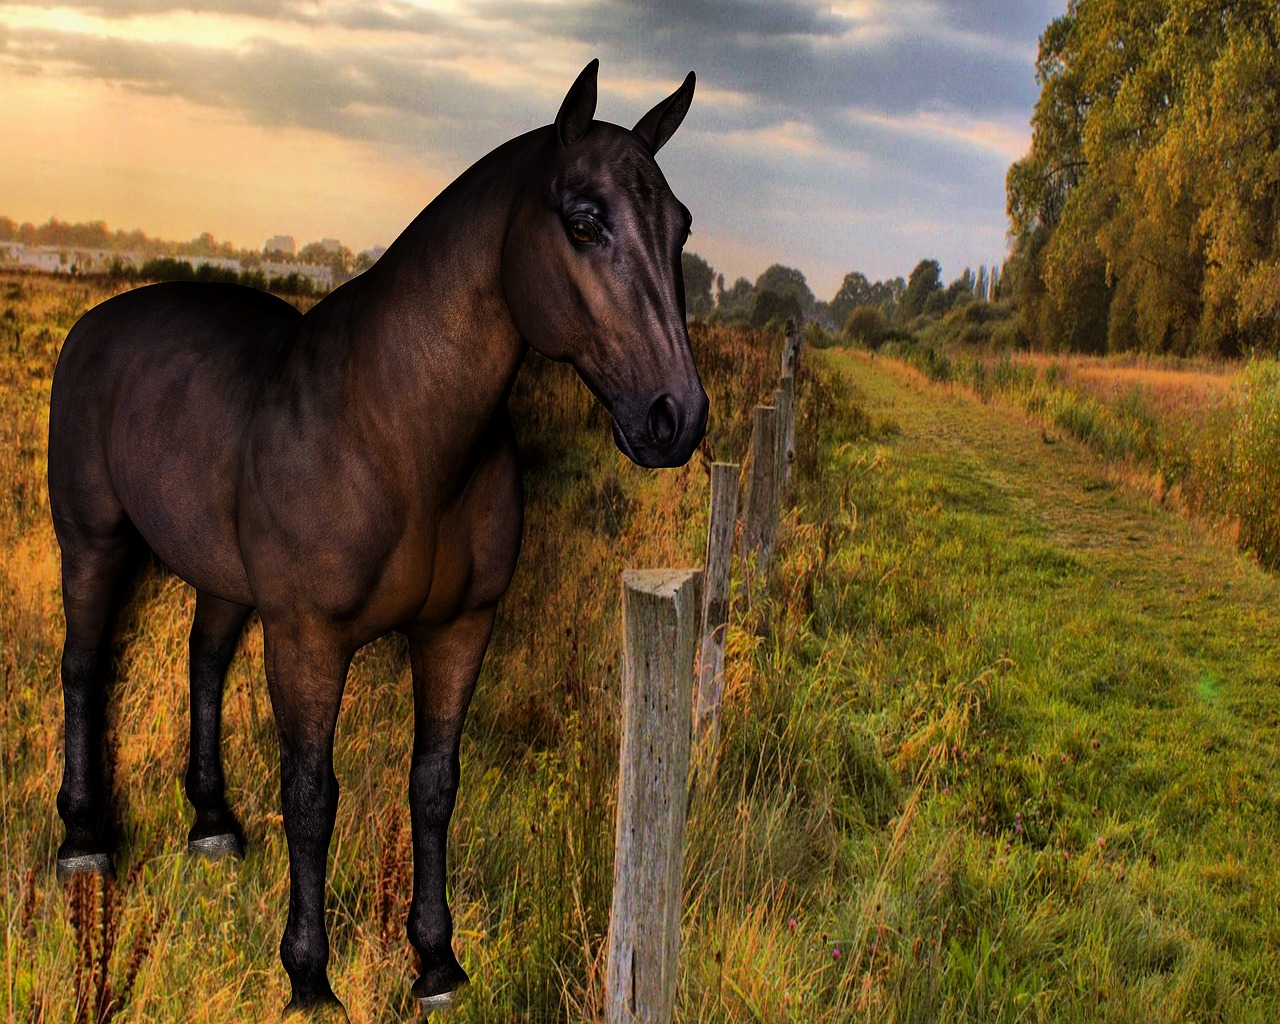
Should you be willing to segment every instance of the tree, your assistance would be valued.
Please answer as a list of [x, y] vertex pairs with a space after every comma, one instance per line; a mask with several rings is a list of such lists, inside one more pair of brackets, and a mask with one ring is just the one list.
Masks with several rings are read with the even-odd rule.
[[975, 278], [970, 268], [966, 267], [961, 276], [953, 281], [946, 289], [945, 298], [945, 308], [949, 310], [966, 304], [974, 300], [975, 294]]
[[759, 276], [754, 287], [757, 294], [770, 291], [782, 296], [790, 295], [795, 297], [800, 317], [808, 318], [812, 313], [815, 302], [815, 297], [810, 289], [802, 272], [794, 268], [787, 267], [780, 264], [773, 264]]
[[[907, 319], [919, 316], [927, 311], [932, 296], [942, 296], [941, 271], [940, 265], [936, 260], [924, 259], [919, 262], [910, 274], [902, 301], [903, 311]], [[934, 299], [935, 309], [941, 299]]]
[[714, 270], [703, 258], [692, 252], [681, 252], [681, 264], [685, 296], [686, 318], [704, 321], [713, 311], [712, 287], [715, 280]]
[[751, 322], [754, 326], [762, 327], [772, 322], [790, 319], [800, 320], [802, 316], [800, 301], [794, 292], [782, 293], [767, 289], [756, 292], [754, 306], [751, 317]]
[[722, 319], [749, 321], [755, 306], [755, 290], [750, 281], [744, 277], [738, 278], [730, 289], [725, 290], [723, 275], [718, 275], [717, 280], [717, 312]]
[[864, 274], [856, 271], [845, 275], [840, 287], [830, 303], [828, 315], [835, 323], [843, 326], [856, 307], [874, 302], [871, 284]]
[[1215, 3], [1204, 0], [1072, 0], [1065, 15], [1051, 24], [1041, 40], [1036, 76], [1042, 90], [1033, 119], [1032, 150], [1009, 169], [1007, 192], [1013, 247], [1009, 268], [1025, 328], [1042, 347], [1141, 348], [1151, 351], [1229, 353], [1251, 346], [1280, 350], [1280, 168], [1274, 156], [1280, 146], [1280, 5], [1262, 0]]
[[335, 248], [328, 246], [321, 242], [313, 242], [301, 247], [296, 256], [297, 262], [329, 267], [333, 273], [335, 281], [341, 280], [349, 274], [355, 265], [355, 256], [350, 249], [342, 245]]

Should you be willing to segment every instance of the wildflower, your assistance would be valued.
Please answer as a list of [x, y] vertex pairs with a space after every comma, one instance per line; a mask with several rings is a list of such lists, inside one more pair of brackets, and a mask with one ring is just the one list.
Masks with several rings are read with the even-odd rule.
[[788, 921], [788, 927], [791, 932], [795, 932], [797, 925], [797, 921], [795, 917], [791, 917]]
[[834, 960], [839, 960], [841, 956], [841, 951], [839, 947], [834, 947], [832, 953]]

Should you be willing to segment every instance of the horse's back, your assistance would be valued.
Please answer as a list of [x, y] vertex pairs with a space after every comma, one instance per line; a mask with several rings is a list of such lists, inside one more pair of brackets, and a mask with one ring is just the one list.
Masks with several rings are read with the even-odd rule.
[[163, 561], [194, 585], [231, 600], [246, 600], [249, 594], [235, 542], [235, 471], [255, 396], [301, 314], [289, 304], [266, 293], [234, 285], [173, 283], [149, 286], [116, 296], [84, 314], [68, 335], [55, 370], [50, 405], [49, 476], [51, 510], [65, 554], [78, 535], [110, 532], [126, 518]]

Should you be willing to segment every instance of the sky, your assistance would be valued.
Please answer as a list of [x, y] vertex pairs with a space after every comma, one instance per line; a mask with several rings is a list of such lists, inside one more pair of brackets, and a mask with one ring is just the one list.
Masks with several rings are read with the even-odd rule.
[[818, 298], [829, 299], [850, 270], [878, 279], [907, 274], [921, 258], [937, 258], [948, 281], [967, 267], [999, 262], [1007, 251], [1004, 173], [1029, 147], [1037, 38], [1068, 0], [781, 0], [631, 0], [93, 0], [0, 0], [0, 214], [20, 220], [95, 220], [165, 238], [191, 239], [205, 231], [250, 249], [276, 234], [292, 234], [300, 243], [336, 236], [354, 250], [388, 244], [451, 179], [504, 140], [553, 121], [567, 88], [590, 59], [600, 58], [598, 119], [630, 126], [694, 70], [698, 88], [684, 124], [657, 157], [665, 177], [695, 218], [689, 245], [731, 283], [778, 262], [802, 269]]

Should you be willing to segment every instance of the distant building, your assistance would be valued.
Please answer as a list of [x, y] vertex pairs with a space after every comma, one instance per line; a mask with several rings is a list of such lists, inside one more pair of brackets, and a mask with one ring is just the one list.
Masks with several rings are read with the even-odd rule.
[[335, 254], [340, 252], [342, 248], [342, 244], [339, 239], [327, 238], [322, 238], [318, 244], [321, 251], [327, 254]]
[[289, 235], [277, 235], [268, 239], [264, 245], [264, 252], [280, 252], [290, 255], [296, 254], [296, 245], [294, 237]]
[[238, 273], [243, 269], [241, 261], [237, 258], [196, 256], [178, 256], [178, 260], [189, 262], [194, 269], [198, 269], [203, 266], [212, 266], [220, 269], [233, 271]]
[[115, 261], [126, 265], [134, 262], [133, 254], [96, 249], [86, 249], [66, 246], [44, 245], [29, 246], [19, 242], [0, 242], [0, 265], [47, 273], [89, 274], [107, 272]]

